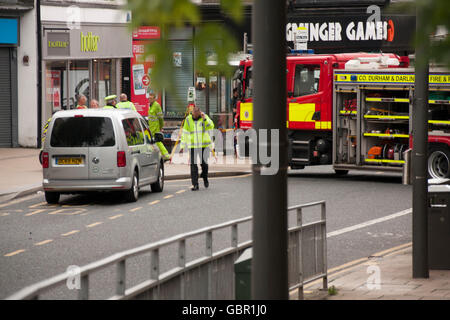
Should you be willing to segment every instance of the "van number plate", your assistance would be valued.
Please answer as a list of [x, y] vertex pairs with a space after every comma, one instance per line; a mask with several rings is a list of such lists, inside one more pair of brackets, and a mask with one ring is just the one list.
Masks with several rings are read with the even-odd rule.
[[80, 165], [84, 162], [83, 161], [81, 157], [58, 157], [56, 160], [56, 164], [59, 165]]

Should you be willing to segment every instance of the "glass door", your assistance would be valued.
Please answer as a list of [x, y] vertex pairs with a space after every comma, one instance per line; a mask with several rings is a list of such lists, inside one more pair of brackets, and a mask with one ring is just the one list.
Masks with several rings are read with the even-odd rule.
[[69, 108], [72, 109], [76, 108], [80, 96], [83, 95], [87, 98], [87, 106], [91, 98], [90, 95], [90, 60], [72, 60], [69, 64]]
[[115, 68], [115, 59], [94, 59], [92, 72], [93, 78], [93, 90], [92, 94], [94, 98], [98, 100], [101, 106], [105, 105], [104, 100], [105, 97], [116, 93]]

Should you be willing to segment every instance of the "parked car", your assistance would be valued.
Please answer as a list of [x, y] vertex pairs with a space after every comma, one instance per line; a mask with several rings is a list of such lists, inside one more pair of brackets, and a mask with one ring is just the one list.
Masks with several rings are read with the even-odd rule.
[[42, 155], [43, 177], [43, 188], [45, 192], [45, 198], [48, 203], [59, 203], [60, 194], [69, 194], [93, 191], [120, 191], [128, 201], [133, 202], [138, 200], [140, 188], [150, 185], [152, 192], [162, 192], [164, 185], [164, 164], [159, 149], [155, 143], [163, 140], [163, 135], [158, 133], [152, 138], [147, 122], [144, 118], [134, 111], [123, 109], [79, 109], [81, 110], [60, 111], [54, 114], [50, 123], [44, 144]]

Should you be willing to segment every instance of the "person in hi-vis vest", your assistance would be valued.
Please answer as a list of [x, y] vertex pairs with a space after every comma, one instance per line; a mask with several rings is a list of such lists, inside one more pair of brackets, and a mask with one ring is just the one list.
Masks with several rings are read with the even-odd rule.
[[[149, 128], [153, 138], [157, 132], [161, 132], [164, 125], [164, 120], [162, 110], [160, 104], [156, 101], [156, 97], [154, 93], [149, 93], [149, 101], [148, 120]], [[156, 144], [158, 147], [164, 160], [170, 160], [170, 155], [165, 147], [162, 142], [157, 142]]]
[[119, 98], [120, 100], [120, 102], [116, 104], [116, 108], [119, 109], [129, 109], [135, 111], [137, 111], [134, 105], [131, 101], [128, 101], [127, 96], [125, 93], [122, 93]]
[[190, 151], [190, 163], [192, 187], [193, 191], [199, 190], [198, 179], [198, 168], [197, 164], [201, 163], [202, 172], [200, 176], [203, 178], [205, 188], [209, 188], [208, 175], [208, 161], [211, 143], [211, 139], [208, 131], [214, 129], [214, 124], [212, 120], [195, 105], [191, 115], [190, 113], [186, 118], [182, 129], [181, 150], [188, 148]]

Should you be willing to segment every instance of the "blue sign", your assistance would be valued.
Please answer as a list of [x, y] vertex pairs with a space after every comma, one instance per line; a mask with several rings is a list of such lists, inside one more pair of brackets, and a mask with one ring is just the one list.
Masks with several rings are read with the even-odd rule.
[[0, 18], [0, 44], [10, 44], [17, 45], [18, 43], [18, 20], [13, 18], [11, 19]]

